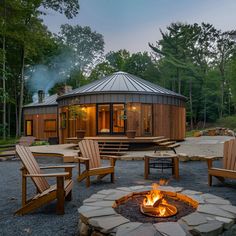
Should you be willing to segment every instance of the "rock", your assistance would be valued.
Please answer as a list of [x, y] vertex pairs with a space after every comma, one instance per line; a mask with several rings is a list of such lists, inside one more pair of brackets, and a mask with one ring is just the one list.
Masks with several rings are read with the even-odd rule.
[[79, 209], [78, 207], [78, 212], [81, 213], [83, 213], [89, 211], [100, 209], [102, 209], [102, 207], [90, 206], [82, 205]]
[[187, 196], [195, 200], [200, 204], [206, 203], [205, 202], [205, 201], [203, 197], [201, 195], [198, 194], [194, 195], [189, 195]]
[[143, 185], [139, 185], [141, 186], [134, 186], [129, 188], [133, 191], [137, 191], [136, 190], [145, 188], [145, 186]]
[[103, 236], [106, 235], [100, 232], [95, 231], [90, 235], [93, 236]]
[[88, 225], [84, 224], [80, 219], [79, 224], [79, 235], [82, 236], [88, 236], [89, 234], [89, 229]]
[[170, 236], [184, 236], [188, 235], [186, 233], [179, 224], [180, 223], [174, 222], [167, 222], [163, 223], [159, 223], [155, 224], [154, 225], [157, 230], [158, 231], [162, 234]]
[[219, 216], [227, 218], [235, 219], [235, 216], [231, 213], [223, 210], [219, 208], [214, 205], [208, 204], [204, 204], [206, 205], [199, 205], [197, 209], [198, 212], [200, 212], [208, 214], [215, 216]]
[[114, 201], [96, 201], [94, 202], [86, 202], [85, 205], [87, 206], [91, 206], [106, 207], [112, 207], [114, 203]]
[[85, 217], [86, 222], [89, 218], [97, 217], [106, 216], [113, 215], [117, 215], [117, 214], [114, 210], [113, 208], [102, 208], [104, 209], [100, 209], [84, 212], [82, 215], [84, 219]]
[[195, 228], [189, 231], [194, 235], [196, 235], [196, 233], [200, 234], [202, 236], [219, 236], [223, 229], [223, 223], [222, 223], [218, 221], [211, 221], [205, 224], [202, 224], [198, 226], [194, 227]]
[[132, 190], [128, 187], [119, 187], [116, 189], [123, 191], [132, 192]]
[[205, 217], [201, 214], [197, 212], [195, 212], [193, 213], [181, 218], [184, 221], [190, 226], [195, 226], [205, 223], [207, 223], [207, 221], [206, 217]]
[[199, 194], [197, 195], [202, 194], [202, 192], [191, 190], [185, 190], [181, 192], [181, 194], [190, 195], [196, 195]]
[[234, 220], [227, 218], [219, 217], [215, 217], [216, 220], [222, 222], [223, 223], [224, 229], [228, 230], [229, 229], [234, 225]]
[[118, 215], [113, 215], [115, 216], [98, 217], [93, 218], [89, 219], [89, 224], [103, 233], [107, 233], [114, 228], [118, 226], [129, 222], [129, 220], [123, 217]]
[[123, 236], [130, 235], [130, 232], [134, 230], [141, 225], [142, 225], [142, 223], [136, 222], [131, 222], [129, 223], [128, 223], [118, 226], [116, 230], [116, 236]]
[[[157, 231], [152, 224], [148, 223], [144, 223], [146, 224], [143, 224], [131, 231], [129, 233], [127, 236], [162, 236], [158, 231], [157, 233]], [[126, 235], [124, 235], [122, 236], [126, 236]]]
[[221, 205], [227, 205], [231, 204], [230, 201], [224, 199], [216, 198], [206, 198], [205, 200], [207, 203]]
[[104, 199], [105, 200], [113, 200], [114, 201], [123, 197], [126, 196], [132, 195], [132, 193], [130, 193], [123, 191], [118, 191], [112, 194], [107, 195]]
[[232, 213], [236, 215], [236, 206], [228, 205], [219, 205], [218, 207], [228, 212]]
[[189, 156], [187, 154], [183, 153], [178, 153], [179, 160], [185, 162], [190, 160]]

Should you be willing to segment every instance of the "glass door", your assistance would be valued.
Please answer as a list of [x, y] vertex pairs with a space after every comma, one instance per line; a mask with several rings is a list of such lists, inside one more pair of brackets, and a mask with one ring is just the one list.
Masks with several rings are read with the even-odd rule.
[[113, 114], [112, 115], [113, 118], [112, 123], [112, 133], [115, 134], [124, 134], [125, 130], [125, 119], [126, 121], [125, 109], [124, 104], [113, 104], [112, 107]]
[[99, 104], [97, 108], [97, 132], [100, 134], [110, 134], [111, 130], [111, 115], [110, 104]]

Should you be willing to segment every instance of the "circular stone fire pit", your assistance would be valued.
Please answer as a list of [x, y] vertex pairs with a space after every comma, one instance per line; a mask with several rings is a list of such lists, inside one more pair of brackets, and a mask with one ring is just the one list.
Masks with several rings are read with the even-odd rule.
[[[140, 203], [146, 194], [153, 188], [150, 186], [134, 186], [132, 187], [122, 187], [114, 189], [103, 190], [91, 195], [89, 199], [84, 200], [83, 204], [78, 210], [80, 218], [79, 223], [79, 235], [83, 236], [92, 235], [96, 236], [109, 235], [124, 236], [128, 235], [139, 236], [143, 235], [147, 236], [156, 235], [181, 236], [194, 235], [204, 235], [217, 236], [222, 234], [223, 232], [236, 230], [235, 219], [236, 221], [236, 207], [231, 205], [229, 201], [214, 195], [190, 190], [185, 190], [180, 187], [161, 186], [158, 188], [174, 200], [172, 202], [178, 209], [177, 215], [165, 218], [156, 218], [142, 215], [138, 210], [133, 212], [133, 208], [139, 209]], [[183, 201], [184, 204], [191, 207], [182, 206], [182, 209], [175, 201]], [[126, 204], [130, 205], [129, 200], [134, 205], [127, 209], [123, 206]], [[143, 221], [138, 214], [140, 214], [147, 218]], [[139, 197], [141, 200], [133, 200]], [[137, 202], [135, 207], [135, 201]]]

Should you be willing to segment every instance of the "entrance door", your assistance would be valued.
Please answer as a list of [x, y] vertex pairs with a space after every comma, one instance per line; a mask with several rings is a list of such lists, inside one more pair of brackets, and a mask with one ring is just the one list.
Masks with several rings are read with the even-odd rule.
[[28, 136], [33, 136], [33, 120], [26, 120], [25, 123], [25, 135]]
[[112, 117], [113, 115], [112, 129], [112, 133], [115, 134], [124, 134], [125, 132], [125, 123], [126, 117], [125, 113], [124, 104], [113, 104], [112, 107], [113, 112]]
[[124, 104], [98, 104], [97, 109], [97, 133], [100, 134], [124, 134], [125, 132], [125, 108]]
[[111, 130], [111, 113], [110, 104], [99, 104], [97, 108], [97, 132], [101, 134], [110, 134]]

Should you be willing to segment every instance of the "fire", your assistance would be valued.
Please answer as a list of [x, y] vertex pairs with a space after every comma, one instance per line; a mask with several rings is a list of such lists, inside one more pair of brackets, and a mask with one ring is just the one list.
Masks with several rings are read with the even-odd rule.
[[168, 183], [167, 181], [161, 180], [159, 183], [159, 184], [154, 183], [152, 186], [153, 189], [151, 190], [149, 194], [146, 195], [140, 207], [141, 207], [141, 211], [145, 214], [152, 215], [154, 215], [158, 217], [167, 217], [173, 215], [177, 213], [177, 209], [176, 207], [169, 204], [165, 198], [165, 194], [160, 190], [158, 189], [161, 183], [161, 185], [163, 185]]

